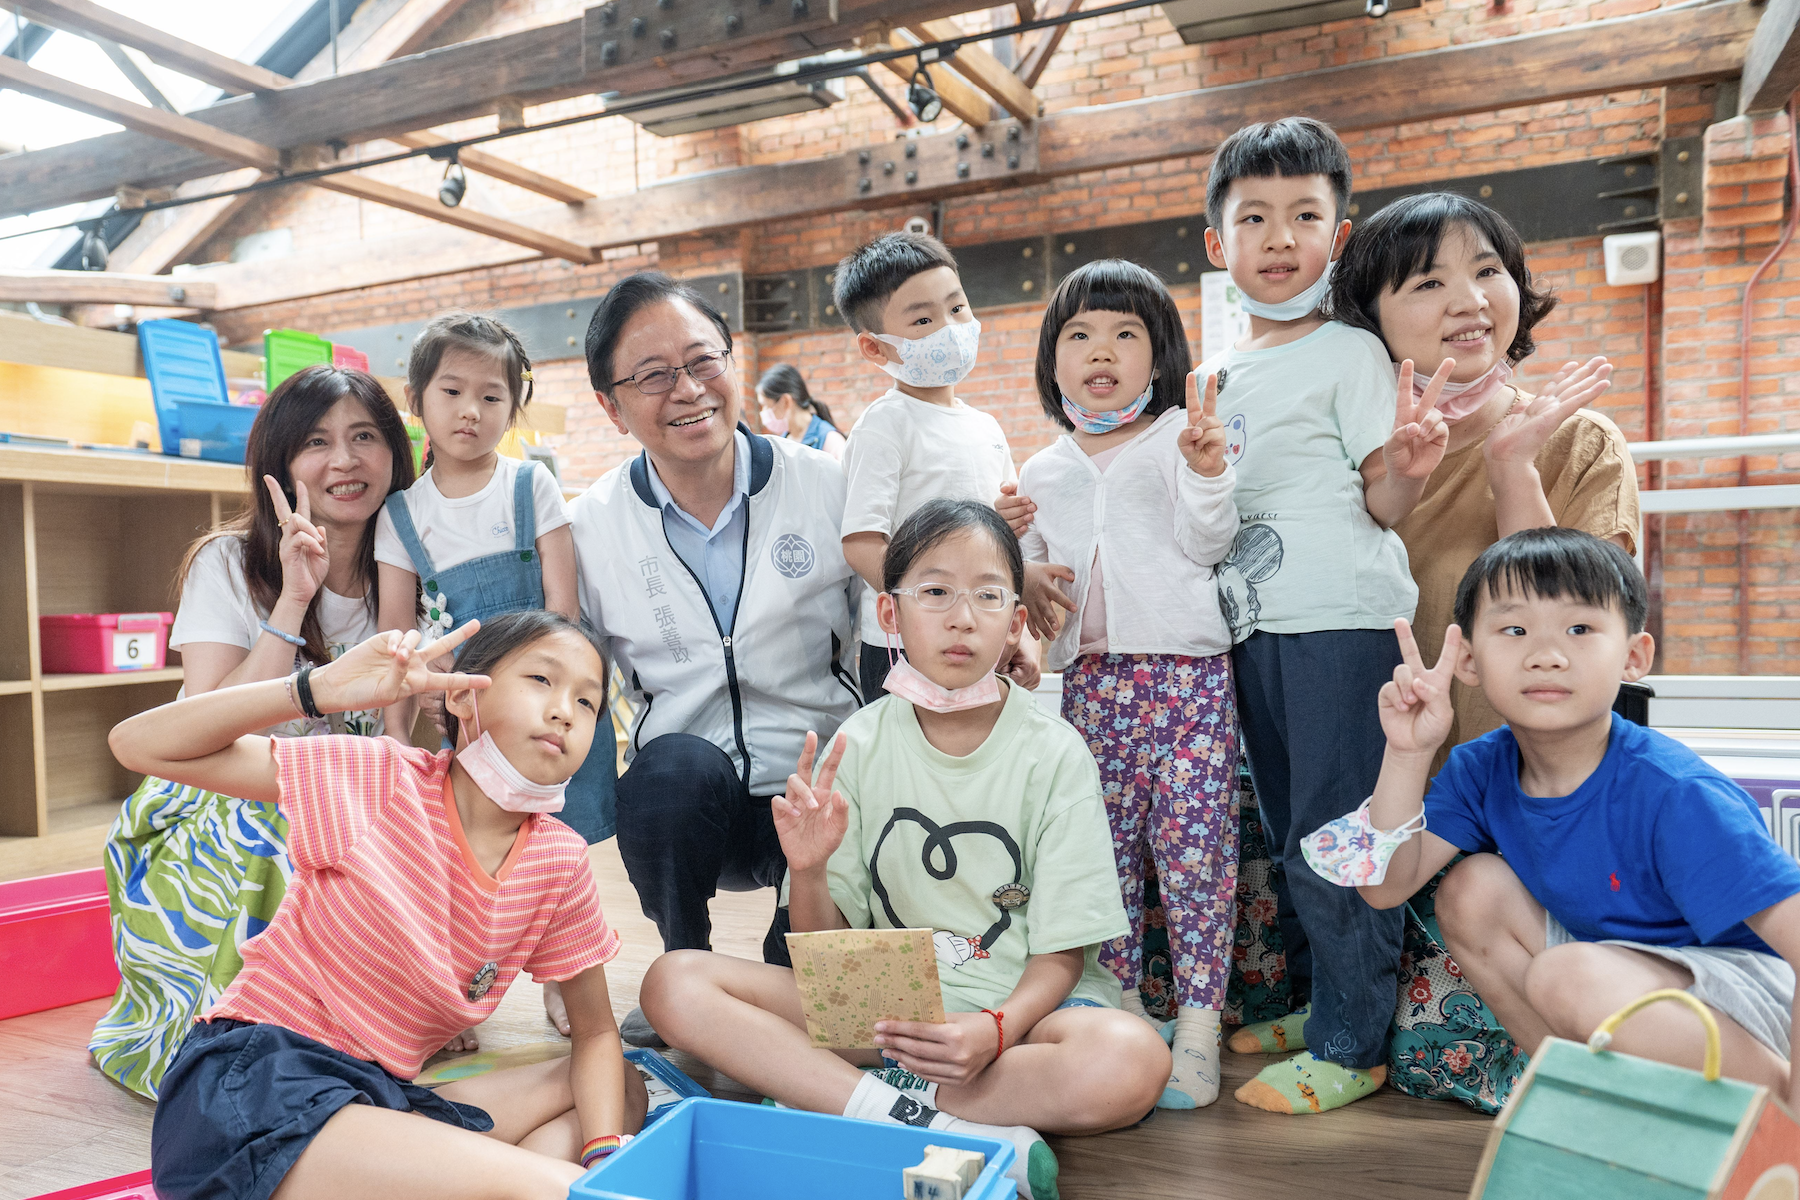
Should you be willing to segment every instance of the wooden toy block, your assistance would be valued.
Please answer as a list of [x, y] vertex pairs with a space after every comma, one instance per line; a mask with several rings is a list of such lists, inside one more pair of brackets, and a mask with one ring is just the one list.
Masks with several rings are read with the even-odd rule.
[[[1720, 1045], [1717, 1024], [1708, 1008], [1687, 992], [1667, 989], [1647, 994], [1604, 1021], [1586, 1046], [1554, 1037], [1545, 1039], [1491, 1132], [1470, 1193], [1472, 1200], [1678, 1200], [1800, 1200], [1800, 1124], [1770, 1089], [1720, 1077]], [[1707, 1028], [1707, 1051], [1702, 1073], [1607, 1050], [1613, 1031], [1640, 1008], [1669, 999], [1693, 1008]]]
[[961, 1200], [966, 1191], [973, 1187], [986, 1164], [985, 1156], [977, 1152], [927, 1144], [924, 1158], [918, 1166], [906, 1168], [903, 1173], [904, 1200]]

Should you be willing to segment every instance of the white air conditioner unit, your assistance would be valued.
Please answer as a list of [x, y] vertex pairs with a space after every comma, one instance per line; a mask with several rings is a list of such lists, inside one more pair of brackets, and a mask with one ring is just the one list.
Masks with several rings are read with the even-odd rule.
[[[608, 97], [609, 107], [653, 101], [664, 95], [671, 97], [667, 104], [658, 104], [621, 114], [656, 136], [673, 136], [827, 108], [846, 97], [842, 79], [802, 82], [760, 72], [764, 84], [711, 95], [683, 98], [696, 88], [674, 89], [660, 92]], [[741, 75], [709, 81], [708, 86], [745, 81], [756, 76]]]
[[1293, 0], [1170, 0], [1159, 6], [1185, 42], [1194, 44], [1360, 17], [1375, 19], [1388, 12], [1421, 7], [1420, 0]]

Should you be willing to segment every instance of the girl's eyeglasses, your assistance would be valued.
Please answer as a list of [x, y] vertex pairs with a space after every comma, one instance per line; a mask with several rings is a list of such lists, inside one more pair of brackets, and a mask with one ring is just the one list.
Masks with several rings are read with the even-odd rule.
[[667, 393], [673, 389], [680, 373], [686, 371], [695, 382], [704, 382], [717, 378], [726, 371], [731, 351], [727, 349], [699, 356], [677, 368], [653, 368], [614, 382], [614, 388], [630, 382], [641, 394], [652, 395]]
[[954, 589], [946, 585], [933, 583], [890, 589], [890, 594], [897, 596], [911, 596], [921, 609], [934, 612], [949, 611], [962, 597], [967, 596], [975, 609], [986, 612], [1001, 612], [1010, 609], [1019, 598], [1017, 593], [999, 585], [984, 585], [972, 588]]

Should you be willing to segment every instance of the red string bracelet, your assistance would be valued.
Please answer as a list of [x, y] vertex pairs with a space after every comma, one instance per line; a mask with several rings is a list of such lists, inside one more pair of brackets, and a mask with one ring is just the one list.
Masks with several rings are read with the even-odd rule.
[[999, 1011], [984, 1008], [981, 1011], [992, 1017], [995, 1021], [997, 1034], [997, 1046], [995, 1054], [995, 1061], [999, 1058], [1005, 1046], [1004, 1036], [1003, 1013]]

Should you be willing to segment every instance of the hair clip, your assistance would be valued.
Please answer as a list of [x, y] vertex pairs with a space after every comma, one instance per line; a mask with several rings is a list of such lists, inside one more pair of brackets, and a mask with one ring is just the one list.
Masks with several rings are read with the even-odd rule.
[[524, 369], [521, 373], [521, 381], [529, 382], [533, 380], [533, 372], [529, 369]]

